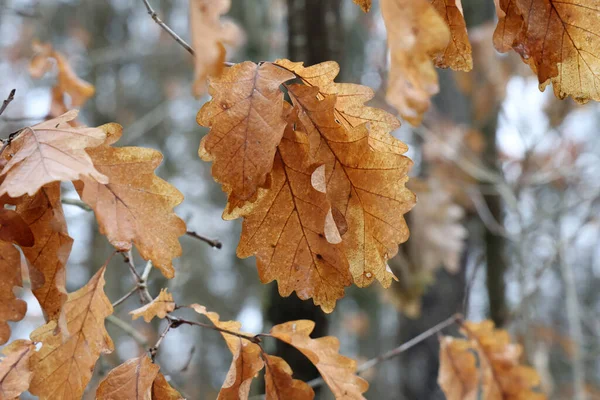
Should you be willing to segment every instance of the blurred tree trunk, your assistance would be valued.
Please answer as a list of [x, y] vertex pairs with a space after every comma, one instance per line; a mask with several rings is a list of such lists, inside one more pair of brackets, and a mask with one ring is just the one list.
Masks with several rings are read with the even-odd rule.
[[[341, 35], [340, 0], [288, 0], [288, 57], [294, 61], [304, 61], [306, 65], [312, 65], [323, 61], [339, 59], [341, 50]], [[270, 294], [266, 312], [267, 320], [272, 324], [277, 324], [292, 320], [307, 319], [315, 322], [316, 326], [312, 336], [319, 337], [327, 335], [328, 323], [326, 316], [319, 307], [315, 307], [312, 300], [302, 301], [295, 294], [283, 299], [278, 293], [277, 286], [273, 283]], [[277, 340], [276, 355], [284, 358], [292, 368], [295, 378], [303, 380], [309, 380], [319, 376], [317, 371], [308, 360], [297, 351]]]

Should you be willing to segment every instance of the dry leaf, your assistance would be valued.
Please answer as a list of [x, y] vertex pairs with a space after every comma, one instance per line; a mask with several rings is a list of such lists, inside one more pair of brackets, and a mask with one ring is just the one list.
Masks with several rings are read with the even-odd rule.
[[365, 13], [369, 12], [370, 9], [372, 5], [372, 0], [353, 0], [355, 4], [359, 5], [361, 8]]
[[4, 208], [4, 205], [0, 203], [0, 241], [8, 242], [16, 244], [22, 247], [31, 247], [34, 243], [34, 236], [29, 226], [18, 213], [12, 210]]
[[339, 342], [337, 338], [329, 336], [311, 340], [310, 335], [314, 328], [314, 322], [306, 320], [297, 320], [274, 326], [271, 330], [271, 335], [293, 346], [308, 358], [315, 366], [337, 399], [364, 399], [362, 393], [366, 392], [369, 386], [367, 382], [355, 374], [356, 368], [356, 362], [349, 358], [342, 356], [338, 353], [339, 347]]
[[[252, 380], [264, 366], [261, 356], [261, 350], [259, 346], [245, 339], [226, 333], [221, 333], [229, 349], [233, 355], [233, 360], [226, 378], [221, 389], [217, 400], [247, 400], [249, 396], [250, 387]], [[220, 316], [216, 313], [207, 311], [206, 308], [197, 304], [189, 306], [200, 314], [207, 316], [215, 326], [233, 332], [240, 332], [241, 323], [234, 321], [220, 321]]]
[[520, 345], [511, 343], [508, 333], [504, 330], [496, 330], [492, 321], [484, 321], [480, 323], [467, 322], [463, 326], [463, 332], [467, 338], [463, 340], [445, 336], [441, 339], [440, 358], [440, 367], [438, 381], [448, 400], [475, 400], [479, 398], [479, 391], [481, 386], [481, 398], [488, 400], [545, 400], [546, 396], [532, 389], [540, 384], [539, 376], [534, 369], [519, 364], [519, 360], [523, 350]]
[[96, 400], [153, 400], [152, 389], [153, 383], [159, 371], [159, 366], [153, 363], [146, 354], [129, 360], [110, 371], [106, 377], [100, 384], [96, 392]]
[[499, 2], [499, 9], [506, 15], [500, 15], [495, 44], [499, 51], [507, 51], [510, 39], [514, 39], [510, 45], [516, 51], [538, 76], [541, 91], [551, 82], [556, 96], [562, 99], [571, 95], [578, 103], [584, 103], [591, 99], [596, 101], [600, 100], [600, 61], [597, 56], [600, 52], [600, 29], [597, 23], [600, 19], [600, 8], [595, 0], [577, 0], [570, 3], [556, 0], [514, 0]]
[[27, 303], [21, 299], [17, 299], [13, 291], [13, 287], [22, 287], [21, 266], [20, 254], [16, 247], [9, 242], [0, 241], [0, 345], [5, 343], [10, 339], [11, 331], [7, 321], [19, 321], [23, 319], [27, 310]]
[[229, 203], [236, 206], [255, 198], [259, 187], [264, 185], [267, 175], [272, 168], [276, 146], [281, 139], [286, 124], [281, 115], [283, 104], [283, 95], [279, 88], [282, 83], [294, 78], [293, 74], [270, 63], [265, 63], [259, 66], [251, 62], [244, 62], [228, 69], [219, 77], [210, 79], [210, 93], [213, 99], [204, 105], [198, 114], [197, 120], [200, 125], [212, 127], [210, 131], [201, 141], [199, 155], [204, 161], [214, 161], [212, 172], [214, 179], [223, 185], [223, 189], [229, 196]]
[[63, 308], [68, 332], [62, 332], [58, 330], [56, 321], [52, 321], [35, 330], [30, 336], [33, 341], [42, 343], [41, 349], [32, 356], [30, 361], [33, 375], [29, 391], [43, 400], [48, 399], [79, 400], [91, 378], [94, 367], [101, 353], [110, 353], [115, 347], [104, 326], [104, 321], [106, 317], [112, 314], [113, 310], [111, 303], [104, 293], [103, 289], [105, 282], [104, 277], [105, 265], [94, 275], [86, 285], [77, 291], [69, 294], [68, 299]]
[[315, 170], [308, 155], [309, 145], [305, 133], [295, 132], [290, 128], [286, 132], [278, 148], [271, 174], [271, 184], [265, 194], [255, 203], [251, 213], [244, 216], [243, 228], [237, 252], [238, 256], [245, 257], [256, 255], [259, 275], [262, 282], [267, 283], [277, 279], [280, 294], [287, 297], [295, 290], [301, 299], [313, 298], [315, 305], [320, 305], [324, 311], [330, 312], [334, 309], [336, 300], [344, 296], [344, 288], [352, 283], [347, 261], [341, 245], [331, 243], [326, 239], [338, 233], [336, 226], [327, 229], [325, 225], [326, 216], [330, 213], [330, 205], [325, 194], [314, 189], [311, 184], [311, 173]]
[[5, 356], [0, 362], [0, 399], [4, 400], [13, 399], [17, 399], [22, 393], [28, 389], [32, 376], [29, 361], [30, 358], [35, 351], [35, 345], [31, 342], [27, 340], [16, 340], [3, 348], [2, 352]]
[[32, 290], [38, 300], [47, 320], [58, 320], [63, 304], [67, 301], [65, 268], [71, 250], [73, 239], [68, 235], [67, 226], [62, 207], [60, 183], [56, 182], [44, 186], [32, 197], [26, 195], [16, 200], [16, 210], [31, 229], [35, 238], [35, 243], [33, 247], [27, 248], [21, 247], [28, 264]]
[[167, 381], [162, 373], [158, 372], [153, 384], [152, 389], [152, 400], [185, 400], [181, 394], [171, 387], [171, 386]]
[[430, 97], [439, 91], [437, 73], [431, 60], [431, 56], [446, 49], [450, 39], [450, 33], [447, 25], [431, 4], [426, 0], [381, 0], [381, 11], [387, 30], [388, 44], [390, 48], [391, 58], [387, 99], [390, 104], [397, 108], [401, 116], [414, 125], [418, 125], [421, 121], [424, 113], [430, 106]]
[[167, 314], [175, 309], [175, 304], [172, 294], [167, 292], [167, 289], [161, 289], [158, 297], [157, 297], [151, 302], [137, 309], [130, 312], [133, 320], [143, 316], [146, 323], [150, 322], [154, 317], [165, 318]]
[[108, 184], [103, 184], [88, 178], [75, 182], [75, 186], [82, 200], [94, 210], [102, 234], [106, 235], [110, 243], [121, 251], [130, 250], [133, 242], [143, 258], [152, 261], [153, 265], [160, 269], [165, 277], [172, 278], [174, 274], [172, 259], [180, 256], [182, 251], [178, 238], [186, 232], [185, 223], [173, 212], [173, 208], [183, 201], [183, 195], [174, 187], [153, 173], [163, 159], [161, 153], [152, 149], [133, 147], [116, 148], [111, 146], [122, 136], [122, 127], [117, 124], [106, 124], [99, 128], [107, 134], [107, 141], [101, 146], [88, 150], [94, 166], [110, 180]]
[[265, 380], [266, 400], [312, 400], [315, 395], [314, 391], [307, 383], [292, 378], [292, 371], [289, 365], [282, 358], [269, 355], [265, 355], [265, 362], [266, 367], [265, 376]]
[[385, 287], [390, 286], [393, 275], [386, 267], [387, 260], [398, 252], [398, 244], [408, 240], [408, 230], [403, 215], [415, 205], [415, 195], [405, 187], [408, 171], [413, 164], [409, 159], [397, 153], [380, 151], [372, 148], [368, 142], [368, 132], [364, 125], [349, 130], [336, 121], [334, 110], [336, 96], [327, 96], [320, 102], [316, 96], [317, 89], [299, 85], [290, 85], [289, 92], [296, 107], [300, 110], [299, 117], [303, 128], [307, 133], [316, 162], [326, 165], [327, 195], [332, 205], [340, 211], [346, 221], [348, 229], [343, 238], [344, 249], [354, 281], [360, 287], [368, 286], [376, 278]]
[[473, 62], [471, 52], [471, 46], [468, 36], [462, 8], [461, 0], [432, 0], [431, 3], [444, 20], [449, 28], [451, 37], [445, 49], [433, 53], [435, 65], [441, 68], [452, 68], [453, 70], [470, 71], [473, 67]]
[[5, 176], [4, 182], [0, 186], [0, 196], [6, 194], [14, 198], [27, 194], [32, 196], [43, 186], [54, 181], [69, 181], [78, 179], [83, 177], [103, 183], [107, 183], [108, 179], [94, 168], [92, 161], [84, 149], [100, 145], [105, 140], [105, 133], [99, 128], [72, 128], [66, 124], [75, 119], [78, 113], [74, 110], [59, 117], [23, 129], [4, 151], [3, 155], [10, 158], [0, 173], [0, 176]]
[[195, 76], [193, 90], [194, 96], [199, 96], [206, 91], [206, 79], [210, 76], [219, 76], [223, 71], [226, 53], [225, 45], [237, 46], [244, 40], [242, 31], [237, 25], [230, 21], [222, 21], [221, 16], [229, 11], [230, 5], [230, 0], [190, 0], [190, 25], [192, 44], [195, 51]]

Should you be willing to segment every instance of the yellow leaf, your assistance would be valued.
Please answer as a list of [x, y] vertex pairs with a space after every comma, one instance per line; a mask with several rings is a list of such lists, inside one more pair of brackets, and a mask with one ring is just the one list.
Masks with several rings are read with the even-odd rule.
[[473, 63], [471, 51], [471, 46], [468, 36], [462, 8], [461, 0], [432, 0], [432, 5], [445, 21], [450, 31], [451, 39], [448, 43], [445, 49], [440, 50], [433, 53], [435, 65], [441, 68], [452, 68], [453, 70], [470, 71], [473, 67]]
[[153, 384], [152, 389], [152, 400], [185, 400], [181, 394], [171, 387], [171, 386], [167, 381], [162, 373], [159, 372], [156, 377]]
[[175, 304], [172, 294], [167, 292], [167, 289], [162, 289], [158, 296], [151, 302], [137, 309], [130, 312], [133, 320], [143, 316], [145, 322], [150, 322], [154, 317], [165, 318], [167, 314], [175, 309]]
[[28, 389], [32, 376], [31, 370], [29, 362], [30, 358], [35, 351], [35, 345], [31, 342], [27, 340], [15, 340], [4, 348], [2, 352], [5, 356], [0, 362], [0, 398], [4, 400], [18, 398], [22, 393]]
[[129, 360], [110, 371], [106, 377], [100, 384], [96, 392], [96, 400], [151, 400], [153, 383], [159, 371], [159, 366], [153, 363], [147, 355], [143, 355]]
[[312, 400], [315, 395], [313, 389], [306, 383], [300, 380], [292, 379], [292, 371], [289, 365], [282, 358], [274, 356], [266, 355], [265, 360], [266, 369], [265, 376], [266, 400], [286, 400], [290, 399], [297, 400]]

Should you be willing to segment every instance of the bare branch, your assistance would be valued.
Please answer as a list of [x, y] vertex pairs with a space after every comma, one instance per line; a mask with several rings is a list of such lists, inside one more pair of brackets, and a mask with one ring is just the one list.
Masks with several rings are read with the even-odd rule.
[[142, 0], [146, 8], [148, 13], [155, 22], [164, 30], [179, 44], [194, 57], [195, 53], [191, 46], [186, 42], [161, 20], [150, 4], [148, 0]]
[[121, 304], [125, 301], [131, 296], [139, 290], [139, 286], [135, 286], [125, 295], [118, 300], [116, 301], [112, 304], [113, 308], [116, 307]]
[[86, 211], [93, 211], [92, 208], [82, 201], [78, 199], [64, 198], [61, 199], [62, 204], [76, 206]]
[[15, 92], [16, 94], [16, 89], [12, 89], [8, 96], [4, 101], [1, 107], [0, 108], [0, 114], [1, 116], [11, 102], [14, 100]]
[[194, 231], [187, 231], [186, 234], [191, 237], [195, 238], [204, 242], [214, 248], [221, 249], [222, 247], [222, 243], [217, 239], [210, 239], [198, 234]]
[[105, 319], [109, 322], [118, 327], [134, 339], [140, 346], [144, 348], [148, 348], [149, 344], [147, 340], [144, 336], [140, 334], [138, 330], [128, 323], [122, 320], [114, 315], [110, 315]]

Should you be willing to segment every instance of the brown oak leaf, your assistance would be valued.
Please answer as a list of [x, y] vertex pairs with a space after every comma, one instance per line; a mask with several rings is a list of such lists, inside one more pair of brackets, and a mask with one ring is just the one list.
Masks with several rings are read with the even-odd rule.
[[0, 241], [0, 344], [4, 344], [10, 339], [11, 331], [7, 321], [19, 321], [23, 319], [27, 310], [27, 303], [21, 299], [17, 299], [13, 291], [13, 287], [22, 287], [21, 264], [20, 253], [14, 245], [8, 242]]
[[315, 395], [314, 391], [307, 383], [292, 378], [292, 371], [289, 365], [282, 358], [265, 354], [265, 363], [266, 367], [265, 376], [265, 380], [266, 400], [285, 400], [289, 399], [300, 400], [312, 400]]
[[282, 116], [283, 94], [279, 88], [282, 83], [294, 78], [293, 74], [284, 69], [269, 63], [258, 65], [251, 62], [244, 62], [227, 69], [221, 76], [210, 79], [210, 93], [213, 99], [204, 105], [197, 115], [198, 124], [212, 128], [200, 143], [199, 156], [206, 161], [214, 161], [212, 172], [214, 179], [223, 185], [223, 189], [229, 196], [229, 202], [234, 207], [256, 198], [258, 188], [264, 185], [267, 175], [272, 169], [276, 147], [281, 139], [286, 123]]
[[432, 0], [431, 4], [442, 17], [446, 23], [450, 31], [450, 39], [445, 49], [433, 53], [435, 65], [440, 68], [452, 68], [453, 70], [470, 71], [473, 67], [472, 53], [462, 8], [461, 0]]
[[110, 243], [120, 251], [130, 250], [133, 242], [143, 258], [152, 261], [153, 265], [160, 269], [165, 277], [172, 278], [174, 274], [172, 259], [180, 256], [182, 251], [178, 238], [186, 232], [185, 223], [174, 213], [173, 208], [183, 202], [183, 195], [174, 187], [155, 175], [154, 171], [162, 161], [163, 155], [156, 150], [137, 147], [127, 147], [117, 148], [111, 146], [122, 136], [122, 127], [117, 124], [107, 124], [98, 128], [107, 133], [107, 139], [104, 144], [88, 151], [94, 166], [109, 178], [109, 182], [105, 184], [88, 178], [75, 182], [75, 186], [82, 200], [94, 210], [102, 234], [106, 235]]
[[161, 289], [159, 295], [151, 302], [137, 309], [130, 312], [133, 320], [143, 317], [146, 322], [150, 322], [154, 317], [163, 318], [170, 312], [172, 312], [175, 308], [175, 304], [172, 294], [167, 292], [167, 289]]
[[69, 294], [68, 299], [63, 308], [66, 324], [67, 332], [59, 330], [56, 321], [51, 321], [32, 332], [30, 336], [32, 341], [41, 342], [42, 346], [40, 350], [33, 355], [30, 360], [33, 376], [29, 391], [43, 400], [48, 399], [79, 400], [91, 378], [94, 367], [101, 353], [109, 353], [113, 351], [114, 345], [104, 326], [104, 319], [113, 313], [113, 308], [103, 289], [105, 282], [104, 277], [105, 265], [90, 279], [86, 285], [77, 291]]
[[111, 370], [99, 385], [96, 394], [96, 400], [153, 400], [152, 389], [153, 383], [159, 371], [159, 366], [153, 363], [146, 354], [136, 358], [131, 359]]
[[158, 373], [153, 383], [152, 390], [152, 400], [185, 400], [183, 396], [178, 392], [168, 383], [166, 379], [162, 373], [158, 372]]
[[95, 169], [90, 158], [84, 149], [101, 145], [105, 138], [105, 134], [101, 129], [84, 127], [76, 128], [70, 127], [67, 123], [75, 119], [78, 114], [77, 110], [72, 110], [59, 117], [22, 129], [5, 150], [3, 155], [10, 158], [8, 162], [0, 172], [5, 178], [0, 187], [0, 196], [6, 194], [14, 198], [27, 194], [32, 196], [43, 186], [54, 181], [69, 181], [79, 179], [83, 177], [106, 184], [109, 180]]
[[315, 326], [314, 322], [306, 320], [297, 320], [274, 326], [271, 330], [271, 335], [293, 346], [309, 359], [315, 366], [337, 399], [364, 399], [362, 393], [366, 392], [369, 386], [367, 381], [355, 375], [356, 369], [356, 361], [339, 354], [339, 342], [337, 338], [330, 336], [314, 339], [309, 336]]
[[13, 210], [4, 208], [2, 204], [0, 204], [0, 241], [8, 242], [16, 244], [22, 247], [29, 247], [33, 246], [35, 240], [31, 229], [19, 214]]
[[495, 0], [498, 22], [493, 35], [493, 39], [494, 47], [500, 52], [508, 52], [512, 47], [516, 39], [520, 32], [524, 22], [523, 18], [518, 9], [516, 4], [516, 0]]
[[35, 345], [31, 341], [25, 340], [15, 340], [4, 348], [2, 352], [5, 356], [0, 362], [0, 398], [4, 400], [13, 399], [17, 399], [22, 393], [28, 389], [30, 382], [32, 378], [32, 374], [29, 362], [30, 358], [35, 351]]

